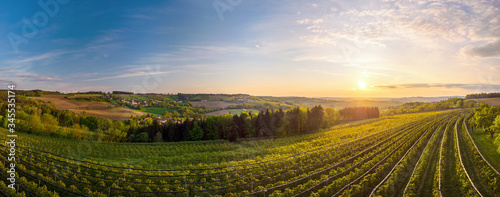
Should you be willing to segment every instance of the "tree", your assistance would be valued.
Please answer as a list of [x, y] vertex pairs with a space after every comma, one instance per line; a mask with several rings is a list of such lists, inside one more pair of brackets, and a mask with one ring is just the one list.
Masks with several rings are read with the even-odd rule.
[[154, 137], [153, 140], [153, 142], [162, 142], [163, 137], [161, 132], [157, 132]]
[[147, 133], [145, 132], [138, 134], [135, 138], [134, 140], [137, 142], [147, 142], [149, 141], [149, 137]]
[[173, 118], [177, 118], [181, 116], [179, 112], [175, 111], [174, 112], [173, 110], [172, 115]]
[[490, 126], [489, 131], [491, 135], [491, 138], [495, 137], [494, 136], [495, 131], [496, 132], [500, 132], [500, 115], [497, 115], [494, 121], [493, 122], [492, 126]]
[[2, 118], [0, 122], [2, 127], [5, 128], [7, 128], [8, 124], [7, 112], [6, 114], [5, 112], [5, 114]]
[[489, 108], [488, 104], [484, 103], [481, 103], [479, 108], [475, 109], [474, 120], [474, 125], [483, 129], [488, 128], [491, 124], [490, 108]]
[[339, 122], [340, 120], [340, 114], [334, 108], [328, 107], [326, 108], [325, 109], [325, 116], [324, 118], [327, 126], [329, 127]]
[[189, 135], [191, 140], [197, 141], [202, 139], [203, 137], [203, 130], [199, 127], [197, 122], [194, 122], [193, 128], [189, 131]]
[[98, 118], [93, 116], [87, 116], [83, 121], [83, 123], [81, 123], [89, 128], [89, 130], [94, 131], [98, 128]]
[[165, 111], [162, 116], [164, 118], [172, 117], [172, 113], [168, 112], [170, 111]]
[[215, 122], [216, 122], [214, 117], [210, 116], [206, 118], [206, 125], [207, 139], [210, 140], [214, 140], [219, 138], [218, 132], [219, 133], [217, 126]]

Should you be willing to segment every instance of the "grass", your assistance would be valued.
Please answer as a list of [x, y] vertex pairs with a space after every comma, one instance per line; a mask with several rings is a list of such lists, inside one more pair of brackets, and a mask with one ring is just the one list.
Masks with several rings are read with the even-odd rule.
[[[244, 112], [246, 112], [242, 109], [228, 109], [230, 113], [234, 115], [234, 114], [238, 114], [238, 115]], [[246, 109], [247, 112], [251, 112], [250, 111], [254, 114], [259, 113], [259, 110], [253, 109]]]
[[175, 111], [173, 109], [169, 109], [157, 107], [145, 107], [141, 110], [135, 110], [137, 111], [159, 115], [161, 116], [166, 111], [171, 112]]
[[481, 129], [476, 129], [470, 133], [475, 142], [478, 148], [488, 162], [498, 171], [500, 171], [500, 154], [497, 150], [499, 147], [493, 143], [494, 139], [490, 138], [490, 134], [489, 132], [485, 132]]
[[104, 96], [101, 94], [75, 94], [71, 96], [68, 96], [68, 98], [72, 98], [83, 97], [95, 97]]

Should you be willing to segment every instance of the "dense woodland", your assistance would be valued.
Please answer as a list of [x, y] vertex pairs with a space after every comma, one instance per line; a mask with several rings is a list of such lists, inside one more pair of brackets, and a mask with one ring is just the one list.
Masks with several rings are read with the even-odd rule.
[[337, 123], [341, 118], [338, 113], [332, 107], [325, 110], [320, 105], [312, 108], [302, 108], [298, 107], [291, 109], [285, 111], [281, 109], [275, 110], [268, 110], [255, 114], [245, 112], [239, 115], [232, 115], [228, 114], [217, 116], [212, 116], [202, 119], [187, 120], [181, 123], [176, 123], [170, 122], [161, 126], [153, 119], [153, 125], [145, 127], [130, 127], [129, 133], [129, 141], [175, 141], [198, 140], [207, 140], [224, 139], [234, 141], [240, 138], [275, 136], [280, 136], [303, 133], [328, 127]]
[[466, 95], [465, 99], [471, 99], [488, 98], [498, 98], [500, 97], [500, 93], [498, 92], [496, 93], [486, 93], [470, 94]]
[[233, 115], [227, 114], [219, 116], [212, 116], [202, 119], [187, 120], [181, 123], [168, 122], [167, 124], [159, 125], [155, 119], [152, 125], [144, 127], [130, 127], [128, 134], [128, 141], [139, 142], [144, 142], [202, 140], [209, 140], [222, 139], [234, 141], [240, 138], [282, 136], [304, 133], [332, 126], [343, 120], [359, 120], [379, 117], [378, 108], [370, 107], [346, 108], [338, 111], [329, 107], [325, 109], [321, 106], [316, 106], [312, 108], [304, 108], [298, 107], [286, 110], [281, 109], [275, 110], [268, 110], [255, 114], [245, 112], [239, 115]]
[[339, 113], [341, 117], [345, 120], [360, 120], [379, 117], [379, 109], [376, 107], [354, 107], [350, 108], [346, 108], [339, 110]]

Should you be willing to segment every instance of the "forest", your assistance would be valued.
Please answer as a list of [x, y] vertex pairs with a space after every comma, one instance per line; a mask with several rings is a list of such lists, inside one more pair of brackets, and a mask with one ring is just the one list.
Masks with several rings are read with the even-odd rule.
[[498, 98], [500, 97], [500, 93], [498, 92], [494, 93], [484, 93], [470, 94], [466, 95], [465, 99], [471, 99], [488, 98]]

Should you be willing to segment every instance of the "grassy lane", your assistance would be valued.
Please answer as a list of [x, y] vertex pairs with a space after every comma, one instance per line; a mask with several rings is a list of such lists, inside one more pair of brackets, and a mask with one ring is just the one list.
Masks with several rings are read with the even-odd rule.
[[467, 135], [463, 132], [466, 132], [462, 126], [462, 123], [458, 128], [458, 135], [457, 135], [460, 146], [460, 152], [462, 156], [462, 161], [471, 179], [474, 183], [476, 187], [479, 191], [482, 194], [486, 196], [497, 196], [493, 193], [493, 191], [488, 189], [488, 186], [485, 180], [481, 180], [480, 173], [482, 173], [480, 168], [477, 168], [474, 164], [474, 160], [473, 162], [474, 156], [472, 150], [476, 150], [475, 149], [472, 144], [470, 144], [466, 143], [464, 134]]
[[476, 144], [478, 148], [481, 153], [490, 164], [498, 171], [500, 171], [500, 154], [497, 150], [498, 146], [497, 146], [493, 143], [493, 139], [490, 138], [490, 134], [479, 129], [469, 129], [470, 133]]

